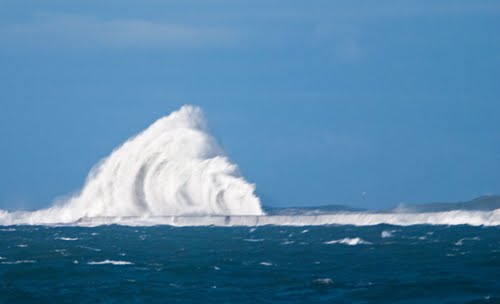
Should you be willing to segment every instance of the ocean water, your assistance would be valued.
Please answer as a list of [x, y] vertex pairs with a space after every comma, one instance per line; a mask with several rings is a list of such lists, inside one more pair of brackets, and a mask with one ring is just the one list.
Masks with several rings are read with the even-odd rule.
[[80, 191], [57, 201], [46, 208], [34, 211], [0, 210], [0, 303], [291, 303], [500, 303], [500, 230], [500, 208], [487, 208], [425, 212], [410, 210], [366, 211], [321, 209], [277, 210], [266, 213], [255, 193], [255, 185], [247, 181], [208, 131], [206, 119], [199, 107], [186, 106], [162, 118], [112, 151], [110, 155], [96, 164]]
[[458, 225], [454, 226], [432, 225], [394, 226], [384, 224], [373, 226], [331, 225], [298, 227], [282, 226], [240, 227], [174, 227], [165, 225], [138, 227], [107, 225], [94, 227], [20, 226], [0, 226], [0, 303], [42, 303], [46, 302], [75, 303], [272, 303], [500, 303], [500, 227]]

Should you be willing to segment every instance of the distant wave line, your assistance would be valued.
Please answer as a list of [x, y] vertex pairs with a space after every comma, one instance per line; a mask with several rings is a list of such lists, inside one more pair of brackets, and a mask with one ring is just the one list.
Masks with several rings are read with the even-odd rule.
[[[314, 215], [266, 215], [262, 216], [244, 215], [223, 216], [219, 215], [195, 216], [111, 216], [83, 217], [73, 222], [56, 222], [48, 220], [29, 223], [36, 225], [60, 225], [93, 226], [107, 225], [144, 226], [166, 225], [175, 226], [263, 226], [267, 225], [290, 226], [352, 225], [357, 226], [370, 226], [384, 224], [399, 226], [422, 225], [459, 225], [482, 226], [500, 226], [500, 209], [492, 211], [471, 211], [459, 210], [443, 212], [417, 213], [381, 213], [359, 212], [348, 212]], [[0, 213], [0, 225], [12, 225], [25, 224], [26, 217], [16, 220], [16, 217], [5, 218]]]

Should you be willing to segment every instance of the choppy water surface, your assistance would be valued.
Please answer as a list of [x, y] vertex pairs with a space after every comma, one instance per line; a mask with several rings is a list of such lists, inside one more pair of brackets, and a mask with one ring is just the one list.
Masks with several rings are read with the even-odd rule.
[[366, 303], [375, 302], [420, 303], [424, 302], [469, 303], [500, 303], [500, 227], [442, 226], [423, 225], [406, 227], [383, 225], [367, 227], [342, 226], [294, 227], [279, 226], [251, 227], [173, 227], [169, 226], [129, 227], [115, 225], [94, 227], [0, 226], [0, 302], [36, 303], [45, 302], [105, 302], [112, 303], [135, 302], [274, 303], [307, 302]]

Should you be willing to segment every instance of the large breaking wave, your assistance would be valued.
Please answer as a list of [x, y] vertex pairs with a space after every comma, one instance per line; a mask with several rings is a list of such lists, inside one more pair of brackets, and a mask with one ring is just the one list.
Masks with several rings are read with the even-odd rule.
[[72, 223], [86, 217], [147, 216], [240, 215], [263, 215], [260, 200], [254, 194], [254, 185], [247, 182], [239, 173], [237, 166], [231, 163], [215, 140], [207, 131], [206, 121], [200, 108], [191, 106], [184, 106], [180, 110], [158, 120], [143, 132], [130, 139], [92, 169], [83, 188], [79, 194], [55, 205], [47, 209], [31, 212], [11, 212], [0, 211], [0, 224]]
[[324, 214], [311, 214], [307, 212], [293, 212], [293, 214], [264, 215], [259, 198], [254, 194], [255, 187], [241, 176], [236, 165], [232, 164], [212, 136], [207, 132], [206, 121], [200, 108], [186, 105], [179, 110], [157, 121], [144, 131], [126, 142], [92, 169], [80, 193], [49, 208], [31, 212], [9, 212], [0, 210], [0, 225], [20, 225], [24, 224], [43, 225], [73, 225], [90, 226], [111, 224], [134, 225], [159, 225], [192, 226], [208, 225], [229, 226], [289, 225], [293, 226], [314, 225], [374, 225], [381, 224], [404, 225], [428, 224], [435, 225], [477, 225], [500, 226], [500, 209], [489, 211], [478, 211], [458, 210], [442, 212], [344, 212], [331, 212]]

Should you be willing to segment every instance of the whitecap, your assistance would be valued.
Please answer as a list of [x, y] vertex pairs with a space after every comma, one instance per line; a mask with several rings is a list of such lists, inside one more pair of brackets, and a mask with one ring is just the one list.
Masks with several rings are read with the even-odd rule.
[[260, 242], [265, 240], [263, 239], [243, 239], [243, 241], [252, 242]]
[[13, 228], [3, 228], [5, 229], [0, 229], [0, 231], [5, 232], [12, 232], [17, 230]]
[[315, 279], [314, 282], [315, 283], [323, 285], [331, 285], [335, 283], [331, 278], [317, 278], [319, 279]]
[[57, 240], [70, 241], [75, 241], [80, 239], [78, 238], [63, 237], [54, 238]]
[[327, 241], [322, 244], [343, 244], [351, 246], [365, 244], [363, 245], [373, 244], [358, 237], [356, 238], [347, 238], [336, 240]]
[[133, 265], [133, 263], [126, 261], [122, 261], [108, 260], [104, 260], [102, 261], [92, 261], [87, 263], [87, 264], [92, 265], [103, 265], [107, 264], [118, 265]]
[[462, 246], [464, 243], [464, 241], [476, 241], [480, 240], [480, 238], [476, 236], [477, 237], [469, 238], [463, 238], [459, 240], [456, 242], [455, 243], [456, 246]]
[[273, 264], [269, 262], [261, 262], [260, 265], [265, 266], [272, 266]]
[[89, 250], [98, 252], [102, 250], [98, 248], [94, 248], [87, 246], [77, 246], [80, 248]]
[[31, 263], [36, 263], [36, 261], [32, 260], [16, 260], [18, 261], [8, 262], [2, 262], [2, 264], [16, 264]]
[[65, 249], [56, 249], [53, 251], [62, 254], [60, 255], [67, 256], [68, 254]]
[[383, 232], [382, 230], [381, 237], [384, 238], [388, 238], [393, 237], [392, 231], [393, 233], [393, 231], [384, 230]]

